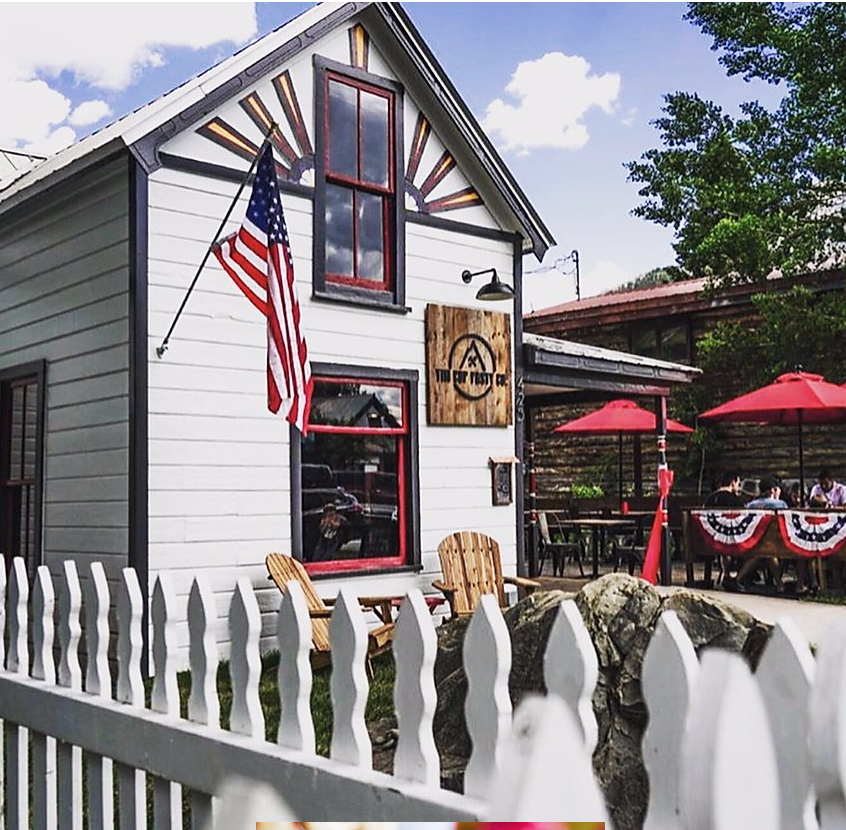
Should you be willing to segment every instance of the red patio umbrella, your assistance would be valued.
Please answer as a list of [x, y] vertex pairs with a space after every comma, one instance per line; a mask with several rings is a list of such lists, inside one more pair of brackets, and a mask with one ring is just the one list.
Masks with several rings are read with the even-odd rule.
[[846, 421], [846, 389], [826, 381], [821, 375], [797, 371], [780, 375], [773, 383], [729, 401], [700, 415], [699, 419], [732, 422], [748, 422], [790, 426], [797, 425], [798, 437], [800, 486], [803, 505], [805, 497], [803, 441], [803, 425], [832, 423]]
[[[639, 406], [634, 401], [626, 399], [618, 399], [610, 402], [593, 412], [569, 422], [560, 425], [552, 430], [556, 433], [596, 434], [618, 434], [620, 502], [623, 500], [622, 483], [623, 474], [622, 445], [622, 433], [647, 433], [656, 431], [657, 423], [655, 414]], [[693, 429], [677, 421], [667, 418], [667, 431], [679, 433], [692, 433]]]

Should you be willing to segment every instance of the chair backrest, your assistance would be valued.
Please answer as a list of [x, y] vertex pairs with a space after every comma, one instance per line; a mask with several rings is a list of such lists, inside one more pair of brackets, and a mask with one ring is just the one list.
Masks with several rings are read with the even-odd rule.
[[474, 610], [482, 595], [495, 594], [501, 607], [505, 607], [506, 601], [502, 577], [499, 546], [496, 540], [482, 533], [463, 531], [452, 534], [441, 541], [438, 548], [439, 557], [445, 583], [455, 587], [454, 604], [455, 613], [468, 613]]
[[545, 545], [551, 545], [551, 538], [549, 528], [547, 514], [543, 511], [538, 512], [538, 523], [541, 539]]
[[[280, 591], [284, 594], [288, 582], [293, 581], [299, 582], [303, 590], [309, 611], [321, 611], [326, 610], [326, 605], [317, 593], [311, 580], [301, 562], [292, 557], [279, 553], [271, 553], [266, 558], [266, 564], [269, 575]], [[312, 618], [312, 642], [316, 651], [325, 652], [330, 651], [329, 630], [329, 619]]]

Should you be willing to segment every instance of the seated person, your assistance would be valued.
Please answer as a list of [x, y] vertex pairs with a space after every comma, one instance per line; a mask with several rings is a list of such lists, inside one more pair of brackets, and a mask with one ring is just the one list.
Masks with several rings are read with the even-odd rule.
[[723, 471], [718, 479], [718, 488], [706, 497], [704, 502], [704, 506], [709, 507], [741, 507], [745, 505], [745, 501], [741, 495], [741, 483], [739, 475], [732, 471]]
[[759, 485], [759, 496], [746, 504], [746, 507], [752, 509], [784, 509], [788, 508], [788, 503], [781, 499], [781, 488], [777, 480], [772, 477], [765, 477], [760, 480]]
[[790, 487], [783, 491], [782, 496], [790, 508], [797, 508], [801, 507], [801, 490], [798, 482], [794, 482]]
[[819, 472], [818, 481], [811, 489], [808, 503], [813, 507], [836, 508], [846, 507], [846, 486], [835, 481], [829, 470], [825, 468]]
[[[730, 589], [735, 588], [741, 590], [747, 588], [746, 581], [758, 568], [762, 559], [766, 559], [766, 563], [777, 591], [781, 593], [782, 589], [779, 561], [776, 557], [764, 557], [757, 555], [751, 555], [743, 564], [731, 584], [725, 586]], [[747, 509], [785, 509], [789, 506], [780, 498], [781, 490], [778, 480], [772, 477], [765, 477], [759, 481], [759, 496], [746, 504]]]

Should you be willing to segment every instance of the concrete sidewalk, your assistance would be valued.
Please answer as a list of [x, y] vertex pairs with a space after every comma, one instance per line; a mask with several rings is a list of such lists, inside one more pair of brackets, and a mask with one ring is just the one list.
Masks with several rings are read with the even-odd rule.
[[686, 589], [675, 586], [655, 586], [661, 594], [669, 594], [681, 590], [692, 590], [745, 611], [764, 623], [774, 624], [780, 619], [790, 617], [811, 644], [818, 644], [827, 627], [838, 621], [846, 621], [846, 605], [838, 605], [751, 594], [731, 593], [722, 590]]

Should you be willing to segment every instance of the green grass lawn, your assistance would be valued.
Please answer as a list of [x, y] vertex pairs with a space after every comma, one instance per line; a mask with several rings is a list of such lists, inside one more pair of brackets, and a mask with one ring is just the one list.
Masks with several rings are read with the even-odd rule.
[[[373, 660], [373, 676], [371, 680], [365, 716], [368, 725], [394, 714], [393, 693], [395, 670], [392, 654], [387, 653]], [[311, 699], [311, 709], [316, 738], [317, 753], [328, 757], [332, 731], [332, 711], [330, 689], [331, 668], [327, 667], [314, 672]], [[262, 668], [259, 689], [259, 696], [265, 720], [265, 733], [268, 740], [275, 741], [280, 719], [279, 698], [277, 680], [278, 652], [270, 652], [262, 658]], [[221, 726], [228, 731], [232, 700], [232, 692], [228, 661], [219, 665], [217, 676], [217, 686], [221, 710]], [[182, 717], [187, 717], [187, 703], [191, 685], [191, 673], [187, 671], [178, 674]]]

